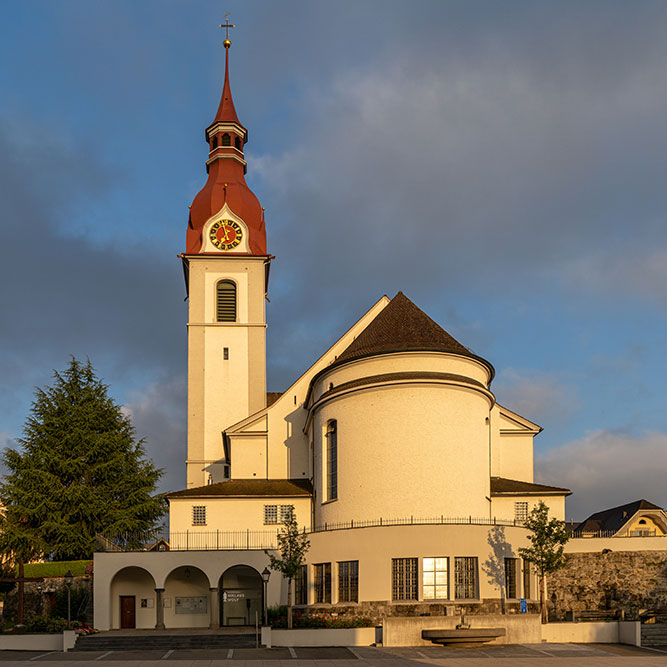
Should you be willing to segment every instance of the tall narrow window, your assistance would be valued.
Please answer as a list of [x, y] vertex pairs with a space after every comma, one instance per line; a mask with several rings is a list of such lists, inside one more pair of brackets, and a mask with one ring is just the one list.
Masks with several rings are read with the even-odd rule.
[[278, 505], [264, 505], [264, 525], [278, 524]]
[[315, 579], [314, 583], [315, 593], [315, 603], [331, 603], [331, 563], [314, 564], [314, 571]]
[[448, 558], [444, 557], [427, 557], [423, 559], [423, 600], [438, 599], [448, 599]]
[[218, 145], [218, 143], [217, 136], [214, 136], [211, 141], [211, 149], [215, 149]]
[[334, 419], [327, 423], [326, 440], [326, 459], [327, 481], [327, 500], [337, 499], [337, 423]]
[[512, 558], [504, 558], [505, 568], [505, 588], [506, 598], [511, 599], [515, 599], [518, 597], [517, 584], [517, 573], [518, 559]]
[[456, 599], [475, 599], [477, 596], [477, 557], [455, 557], [455, 595]]
[[531, 599], [531, 572], [530, 561], [523, 560], [523, 597], [526, 599]]
[[229, 134], [228, 133], [224, 133], [221, 138], [221, 146], [230, 146], [231, 144], [231, 138]]
[[396, 601], [407, 600], [418, 600], [418, 558], [399, 558], [397, 559], [392, 559], [392, 600]]
[[235, 137], [235, 148], [241, 150], [241, 141], [239, 137]]
[[514, 503], [515, 517], [515, 521], [523, 523], [527, 520], [528, 516], [528, 502], [524, 501], [517, 501]]
[[222, 280], [217, 283], [216, 292], [216, 318], [218, 322], [235, 322], [237, 317], [236, 296], [236, 287], [235, 283], [229, 280]]
[[359, 561], [344, 561], [338, 563], [338, 602], [358, 602], [358, 571]]
[[307, 587], [307, 565], [301, 565], [295, 578], [295, 605], [304, 605], [308, 604], [307, 595], [308, 592]]

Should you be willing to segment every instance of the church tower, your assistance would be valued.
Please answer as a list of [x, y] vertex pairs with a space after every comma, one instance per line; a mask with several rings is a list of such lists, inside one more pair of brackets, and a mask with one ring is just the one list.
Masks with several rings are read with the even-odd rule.
[[222, 435], [226, 428], [266, 406], [266, 328], [265, 301], [271, 255], [266, 253], [266, 237], [263, 211], [257, 198], [245, 182], [246, 166], [244, 148], [248, 138], [247, 130], [239, 121], [231, 95], [229, 71], [229, 54], [231, 43], [228, 38], [223, 41], [225, 49], [225, 76], [221, 100], [215, 117], [204, 133], [210, 151], [206, 164], [208, 180], [191, 205], [186, 240], [186, 251], [182, 256], [189, 299], [188, 336], [188, 409], [187, 488], [223, 481], [229, 468]]

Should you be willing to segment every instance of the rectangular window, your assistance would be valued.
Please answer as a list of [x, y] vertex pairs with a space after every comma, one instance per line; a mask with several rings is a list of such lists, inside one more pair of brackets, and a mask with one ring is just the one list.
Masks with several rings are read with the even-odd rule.
[[456, 599], [475, 599], [477, 596], [477, 557], [455, 557], [455, 595]]
[[288, 521], [294, 512], [294, 505], [280, 505], [280, 523], [284, 523]]
[[278, 505], [264, 505], [264, 525], [274, 524], [278, 524]]
[[527, 599], [531, 599], [531, 565], [529, 561], [523, 559], [523, 597]]
[[331, 563], [314, 564], [314, 577], [315, 599], [315, 603], [331, 603]]
[[526, 521], [528, 517], [528, 502], [524, 501], [518, 501], [514, 503], [515, 521], [522, 523]]
[[358, 569], [359, 563], [356, 561], [344, 561], [338, 563], [338, 602], [358, 602]]
[[195, 526], [206, 525], [206, 506], [192, 506], [192, 525]]
[[396, 601], [407, 600], [418, 600], [418, 558], [400, 558], [398, 559], [392, 559], [392, 600]]
[[308, 604], [307, 595], [307, 566], [304, 565], [300, 567], [295, 579], [295, 605], [304, 605]]
[[337, 498], [337, 422], [334, 419], [327, 424], [326, 439], [326, 456], [327, 478], [327, 500], [332, 500]]
[[444, 557], [429, 557], [423, 559], [423, 571], [422, 575], [423, 591], [423, 600], [448, 599], [448, 558]]
[[517, 583], [517, 575], [518, 559], [514, 558], [504, 558], [505, 572], [505, 593], [507, 599], [514, 599], [518, 598]]

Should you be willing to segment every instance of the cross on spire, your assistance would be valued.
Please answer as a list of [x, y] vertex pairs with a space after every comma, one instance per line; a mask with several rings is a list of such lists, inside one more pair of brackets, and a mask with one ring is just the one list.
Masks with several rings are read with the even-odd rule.
[[229, 28], [233, 28], [237, 27], [233, 24], [229, 23], [230, 13], [228, 10], [225, 15], [226, 21], [224, 24], [220, 24], [219, 27], [224, 28], [226, 33], [225, 38], [226, 41], [230, 40], [229, 39]]

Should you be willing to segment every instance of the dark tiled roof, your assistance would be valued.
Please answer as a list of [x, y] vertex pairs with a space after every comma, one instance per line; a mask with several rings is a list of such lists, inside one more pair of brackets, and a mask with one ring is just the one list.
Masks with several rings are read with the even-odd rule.
[[249, 496], [312, 496], [312, 485], [310, 480], [300, 479], [267, 480], [257, 479], [239, 479], [237, 480], [229, 480], [209, 485], [186, 489], [167, 494], [167, 498], [194, 497]]
[[662, 508], [648, 501], [642, 499], [637, 501], [613, 508], [601, 511], [593, 514], [577, 526], [577, 531], [595, 532], [600, 531], [617, 531], [637, 512], [641, 510], [661, 510]]
[[436, 381], [452, 381], [485, 388], [483, 384], [467, 377], [455, 374], [424, 371], [416, 371], [414, 372], [401, 372], [382, 374], [366, 377], [340, 384], [325, 392], [320, 398], [324, 398], [342, 391], [371, 384], [395, 381], [425, 380]]
[[282, 396], [282, 392], [266, 392], [266, 406], [269, 407], [274, 403]]
[[491, 477], [491, 486], [490, 484], [491, 495], [570, 495], [571, 491], [565, 488], [527, 482], [499, 477]]
[[[480, 359], [450, 335], [401, 292], [398, 293], [349, 346], [344, 350], [335, 363], [386, 353], [413, 351], [436, 351], [453, 353]], [[493, 374], [493, 367], [487, 362], [482, 360], [490, 369]]]

